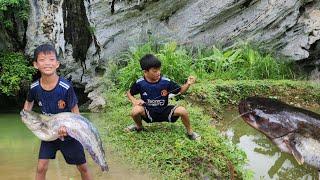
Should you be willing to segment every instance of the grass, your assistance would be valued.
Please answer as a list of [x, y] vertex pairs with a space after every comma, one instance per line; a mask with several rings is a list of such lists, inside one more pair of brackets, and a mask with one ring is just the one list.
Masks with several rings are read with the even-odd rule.
[[131, 106], [122, 92], [112, 93], [108, 93], [109, 104], [107, 108], [104, 124], [107, 124], [107, 128], [109, 132], [108, 137], [108, 142], [111, 147], [125, 159], [132, 163], [139, 169], [142, 168], [154, 174], [154, 178], [165, 179], [194, 179], [210, 177], [215, 178], [229, 179], [234, 176], [240, 179], [245, 179], [250, 177], [250, 172], [243, 168], [246, 161], [246, 157], [244, 153], [223, 136], [214, 128], [210, 125], [212, 118], [208, 115], [199, 107], [185, 100], [175, 101], [173, 103], [185, 106], [189, 111], [192, 125], [195, 131], [201, 134], [202, 138], [200, 142], [192, 141], [186, 137], [184, 127], [181, 121], [174, 123], [163, 123], [145, 124], [146, 131], [139, 133], [134, 132], [130, 133], [123, 132], [123, 128], [133, 123], [129, 115]]
[[311, 106], [316, 105], [320, 103], [320, 93], [319, 95], [320, 85], [316, 83], [304, 81], [286, 80], [245, 80], [241, 81], [233, 80], [226, 81], [222, 80], [216, 80], [214, 81], [201, 81], [196, 85], [191, 88], [190, 93], [188, 98], [192, 101], [197, 103], [203, 107], [207, 107], [209, 109], [213, 112], [218, 112], [222, 111], [222, 108], [228, 106], [232, 105], [236, 105], [240, 100], [250, 96], [260, 96], [274, 98], [281, 100], [290, 104], [294, 104], [297, 106]]
[[118, 61], [119, 65], [119, 68], [113, 76], [117, 78], [116, 83], [121, 90], [128, 90], [131, 84], [142, 75], [139, 63], [140, 58], [147, 53], [155, 54], [162, 62], [162, 74], [179, 83], [184, 83], [186, 79], [189, 75], [193, 75], [197, 77], [201, 80], [211, 80], [215, 79], [232, 80], [253, 80], [272, 79], [276, 80], [287, 79], [296, 79], [301, 76], [301, 74], [294, 65], [294, 64], [287, 59], [272, 56], [270, 53], [263, 53], [248, 45], [243, 45], [226, 50], [222, 50], [215, 47], [204, 49], [189, 49], [179, 46], [174, 42], [160, 45], [150, 42], [135, 48], [121, 56]]

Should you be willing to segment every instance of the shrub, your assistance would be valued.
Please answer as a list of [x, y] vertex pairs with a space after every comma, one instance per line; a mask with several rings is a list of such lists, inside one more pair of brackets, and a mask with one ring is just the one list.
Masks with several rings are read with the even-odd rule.
[[20, 85], [23, 80], [30, 81], [32, 78], [32, 76], [35, 71], [33, 67], [28, 66], [27, 62], [23, 54], [21, 53], [15, 53], [9, 52], [11, 53], [1, 53], [0, 56], [0, 93], [2, 93], [8, 95], [13, 95], [20, 89]]

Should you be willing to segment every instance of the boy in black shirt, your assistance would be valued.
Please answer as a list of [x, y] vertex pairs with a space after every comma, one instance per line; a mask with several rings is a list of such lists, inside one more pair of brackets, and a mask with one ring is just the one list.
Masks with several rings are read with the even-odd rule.
[[[200, 140], [200, 135], [193, 131], [190, 125], [189, 116], [187, 111], [183, 106], [178, 106], [168, 105], [168, 97], [170, 93], [176, 94], [180, 94], [186, 92], [191, 85], [195, 82], [195, 78], [193, 76], [189, 76], [187, 81], [184, 85], [180, 86], [174, 82], [167, 78], [161, 76], [161, 63], [153, 54], [148, 54], [140, 59], [140, 65], [144, 73], [144, 77], [140, 78], [133, 84], [131, 88], [127, 93], [128, 98], [133, 103], [133, 108], [131, 114], [132, 117], [135, 122], [135, 125], [128, 126], [125, 130], [128, 131], [140, 131], [143, 129], [142, 122], [142, 118], [146, 123], [159, 122], [176, 122], [179, 117], [180, 117], [186, 129], [188, 138], [192, 140]], [[140, 94], [141, 99], [136, 99], [133, 95]]]

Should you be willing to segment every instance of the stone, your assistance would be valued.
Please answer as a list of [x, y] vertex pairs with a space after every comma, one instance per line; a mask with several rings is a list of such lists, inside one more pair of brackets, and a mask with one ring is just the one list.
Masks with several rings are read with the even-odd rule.
[[[94, 111], [105, 105], [101, 91], [95, 91], [92, 85], [86, 86], [97, 77], [104, 77], [95, 70], [105, 65], [109, 60], [132, 47], [146, 42], [150, 36], [161, 41], [173, 41], [190, 46], [211, 46], [218, 43], [225, 47], [229, 47], [239, 42], [240, 39], [261, 44], [261, 48], [273, 50], [296, 61], [307, 59], [310, 55], [310, 48], [319, 43], [320, 35], [320, 2], [316, 0], [223, 0], [181, 0], [177, 1], [167, 0], [123, 0], [119, 1], [103, 0], [83, 0], [84, 5], [83, 12], [79, 13], [89, 25], [91, 38], [88, 38], [88, 33], [84, 33], [85, 38], [81, 41], [66, 41], [65, 34], [65, 25], [69, 23], [64, 19], [63, 13], [76, 13], [76, 11], [63, 9], [64, 0], [56, 0], [51, 3], [45, 1], [29, 0], [31, 9], [27, 32], [27, 46], [25, 52], [31, 56], [36, 46], [46, 42], [53, 42], [61, 58], [61, 73], [78, 85], [86, 87], [86, 92], [90, 92], [88, 96], [92, 101], [90, 108]], [[80, 60], [73, 58], [75, 47], [84, 47], [81, 55], [87, 58]], [[83, 28], [81, 24], [73, 26]], [[84, 46], [78, 46], [78, 43], [84, 43]], [[83, 42], [90, 40], [92, 42]]]

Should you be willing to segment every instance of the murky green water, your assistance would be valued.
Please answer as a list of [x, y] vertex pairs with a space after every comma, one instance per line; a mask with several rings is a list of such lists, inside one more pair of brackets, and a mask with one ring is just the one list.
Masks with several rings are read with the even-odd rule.
[[318, 174], [316, 169], [310, 166], [306, 165], [299, 165], [293, 157], [293, 156], [286, 153], [282, 153], [268, 138], [253, 128], [248, 125], [240, 118], [237, 110], [228, 110], [224, 115], [224, 120], [216, 127], [222, 130], [224, 134], [245, 151], [249, 160], [248, 164], [248, 168], [255, 172], [254, 179], [283, 179], [287, 180], [306, 179], [318, 179]]
[[[0, 180], [23, 180], [34, 179], [38, 156], [38, 153], [40, 142], [32, 133], [29, 129], [27, 129], [20, 119], [19, 114], [0, 114], [0, 124], [1, 122], [0, 131]], [[136, 179], [151, 179], [145, 173], [139, 172], [132, 167], [130, 167], [126, 164], [120, 162], [118, 158], [113, 155], [112, 151], [107, 148], [107, 161], [111, 171], [102, 174], [99, 168], [92, 160], [89, 154], [86, 154], [90, 170], [92, 172], [94, 179], [98, 180], [109, 179], [119, 180]], [[60, 151], [58, 150], [56, 160], [50, 160], [49, 167], [47, 174], [47, 180], [76, 180], [81, 179], [80, 175], [75, 166], [67, 165]], [[98, 114], [85, 114], [92, 121], [98, 121], [102, 117]]]
[[[270, 142], [265, 136], [249, 126], [240, 118], [235, 118], [239, 116], [237, 110], [229, 110], [225, 113], [223, 122], [217, 128], [221, 129], [230, 139], [246, 152], [249, 160], [248, 164], [248, 168], [254, 171], [255, 175], [253, 179], [318, 179], [318, 175], [316, 169], [307, 165], [298, 165], [292, 155], [281, 153], [277, 147]], [[34, 179], [40, 141], [25, 126], [20, 120], [19, 114], [0, 114], [0, 179], [13, 180], [30, 179]], [[112, 151], [107, 148], [107, 160], [111, 170], [107, 173], [101, 173], [100, 169], [92, 160], [88, 153], [87, 158], [90, 169], [95, 179], [101, 180], [104, 179], [115, 179], [119, 180], [136, 179], [152, 179], [144, 173], [137, 172], [134, 168], [122, 163], [114, 156]], [[49, 169], [47, 175], [47, 180], [66, 180], [81, 179], [79, 174], [75, 167], [66, 164], [60, 152], [58, 152], [56, 160], [50, 160]], [[94, 122], [101, 118], [101, 114], [84, 114]]]

